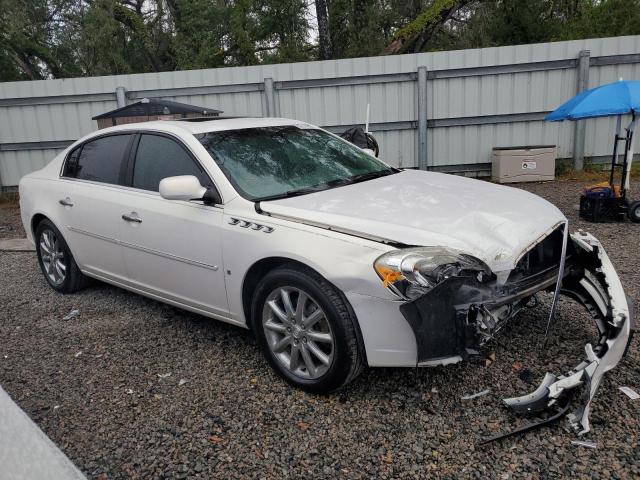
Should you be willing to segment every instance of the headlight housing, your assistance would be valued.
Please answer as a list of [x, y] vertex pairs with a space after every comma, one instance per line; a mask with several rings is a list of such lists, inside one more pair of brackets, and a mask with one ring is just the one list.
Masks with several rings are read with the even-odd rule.
[[374, 263], [374, 268], [380, 277], [384, 285], [402, 298], [410, 300], [417, 298], [448, 278], [465, 273], [475, 275], [480, 282], [490, 278], [492, 274], [490, 268], [482, 261], [472, 256], [456, 250], [444, 247], [421, 247], [390, 251], [382, 255]]

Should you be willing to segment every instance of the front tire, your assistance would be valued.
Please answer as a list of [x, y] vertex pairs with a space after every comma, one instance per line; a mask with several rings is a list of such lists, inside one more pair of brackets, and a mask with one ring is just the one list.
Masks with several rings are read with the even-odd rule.
[[38, 224], [35, 234], [35, 241], [38, 260], [40, 266], [43, 274], [49, 285], [55, 290], [62, 293], [72, 293], [80, 289], [86, 285], [87, 279], [82, 273], [78, 267], [71, 253], [67, 244], [59, 230], [48, 219], [44, 219]]
[[354, 325], [355, 321], [341, 294], [328, 282], [315, 272], [293, 265], [279, 268], [267, 274], [257, 286], [252, 303], [252, 326], [264, 355], [276, 372], [292, 385], [313, 393], [326, 393], [337, 390], [351, 381], [360, 373], [362, 366]]

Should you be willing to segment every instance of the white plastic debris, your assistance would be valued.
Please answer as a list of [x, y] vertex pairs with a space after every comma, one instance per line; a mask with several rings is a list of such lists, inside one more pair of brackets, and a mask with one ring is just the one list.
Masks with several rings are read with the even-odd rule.
[[180, 378], [178, 385], [181, 386], [187, 383], [187, 380], [183, 378], [181, 380]]
[[124, 391], [128, 394], [132, 394], [134, 393], [133, 389], [129, 389], [131, 388], [127, 389]]
[[78, 309], [72, 309], [64, 318], [63, 316], [63, 320], [69, 320], [76, 317], [80, 314], [80, 310]]
[[52, 408], [55, 410], [59, 409], [61, 407], [58, 405], [56, 405]]
[[572, 442], [571, 440], [571, 444], [588, 448], [592, 448], [593, 449], [597, 448], [597, 444], [596, 443], [591, 441], [587, 441], [573, 440]]
[[619, 387], [619, 390], [629, 397], [632, 400], [636, 400], [640, 398], [640, 394], [639, 394], [635, 391], [629, 387], [625, 386], [621, 386], [623, 387]]
[[487, 395], [490, 391], [490, 389], [487, 389], [480, 392], [473, 394], [466, 395], [461, 397], [461, 400], [468, 400], [476, 398], [482, 396]]
[[82, 351], [78, 351], [74, 356], [76, 358], [80, 357], [83, 353]]
[[157, 374], [158, 377], [162, 379], [170, 377], [173, 374], [170, 372], [162, 374]]

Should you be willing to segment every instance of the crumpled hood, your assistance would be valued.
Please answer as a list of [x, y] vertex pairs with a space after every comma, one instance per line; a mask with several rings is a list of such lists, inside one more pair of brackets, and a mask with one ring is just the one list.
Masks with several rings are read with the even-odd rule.
[[511, 270], [522, 253], [553, 229], [558, 223], [566, 220], [564, 216], [554, 205], [531, 193], [518, 189], [453, 175], [413, 170], [407, 170], [393, 175], [292, 198], [263, 202], [259, 205], [263, 211], [296, 221], [330, 227], [347, 232], [417, 246], [444, 246], [456, 248], [484, 260], [494, 271]]

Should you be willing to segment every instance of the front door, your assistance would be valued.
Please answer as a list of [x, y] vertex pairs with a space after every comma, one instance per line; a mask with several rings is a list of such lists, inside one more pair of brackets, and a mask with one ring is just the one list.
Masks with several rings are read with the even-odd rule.
[[226, 316], [228, 309], [222, 260], [222, 227], [223, 211], [221, 207], [204, 205], [200, 202], [174, 201], [163, 199], [158, 193], [159, 182], [163, 178], [179, 175], [196, 175], [204, 186], [212, 186], [211, 181], [195, 159], [179, 141], [164, 135], [145, 133], [140, 136], [131, 172], [131, 188], [125, 192], [127, 206], [121, 213], [121, 241], [128, 276], [140, 290], [204, 313]]

